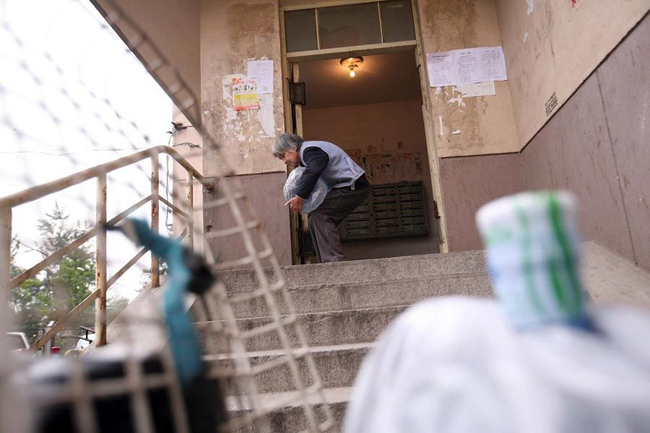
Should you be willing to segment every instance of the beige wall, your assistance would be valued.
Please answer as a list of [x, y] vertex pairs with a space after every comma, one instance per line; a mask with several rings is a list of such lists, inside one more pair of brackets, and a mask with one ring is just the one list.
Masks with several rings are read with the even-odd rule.
[[488, 202], [507, 195], [522, 191], [522, 183], [520, 169], [520, 154], [509, 154], [489, 155], [453, 158], [446, 158], [441, 160], [441, 180], [445, 198], [448, 226], [448, 243], [449, 251], [479, 250], [483, 248], [475, 221], [475, 215], [479, 208]]
[[[282, 172], [227, 177], [227, 181], [232, 191], [245, 193], [246, 199], [252, 206], [252, 211], [244, 201], [239, 200], [240, 210], [245, 221], [249, 222], [256, 221], [260, 222], [268, 240], [280, 265], [291, 265], [291, 252], [289, 214], [289, 209], [284, 206], [285, 201], [282, 195], [282, 188], [286, 179], [286, 174]], [[230, 236], [209, 239], [209, 244], [216, 260], [221, 262], [239, 259], [249, 255], [240, 233]], [[235, 227], [236, 223], [232, 213], [226, 205], [215, 210], [206, 210], [204, 218], [205, 229], [208, 235], [212, 232]], [[254, 246], [259, 253], [265, 250], [265, 245], [257, 230], [251, 230], [249, 233]], [[205, 197], [206, 204], [223, 198], [222, 191], [218, 183], [213, 191], [206, 192]], [[263, 259], [261, 265], [266, 267], [272, 265], [268, 259]], [[251, 267], [251, 265], [243, 265], [240, 267]]]
[[[495, 82], [496, 95], [480, 97], [462, 98], [454, 85], [441, 88], [430, 88], [432, 104], [432, 118], [435, 129], [439, 157], [462, 156], [512, 152], [519, 150], [508, 82]], [[418, 0], [422, 34], [422, 42], [424, 53], [430, 53], [465, 48], [501, 45], [501, 41], [494, 0]]]
[[[524, 0], [496, 0], [498, 18], [506, 60], [516, 122], [519, 147], [522, 148], [571, 95], [626, 34], [644, 15], [650, 7], [649, 0], [577, 0], [574, 7], [571, 0], [535, 0], [530, 14]], [[546, 103], [554, 92], [557, 96], [558, 106], [547, 116]]]
[[[373, 156], [378, 157], [389, 155], [394, 158], [396, 171], [387, 173], [373, 172], [369, 168], [371, 164], [365, 164], [372, 184], [394, 183], [401, 181], [422, 181], [425, 189], [429, 229], [429, 235], [425, 237], [346, 242], [343, 247], [348, 259], [357, 259], [387, 257], [438, 252], [439, 247], [437, 221], [434, 216], [432, 195], [422, 110], [419, 99], [383, 103], [303, 110], [303, 125], [305, 139], [322, 140], [333, 142], [347, 151], [357, 150], [359, 155], [369, 161]], [[409, 162], [400, 162], [400, 156], [418, 154], [420, 158], [420, 167], [415, 167]], [[352, 156], [358, 158], [353, 151]]]
[[584, 240], [592, 240], [650, 271], [650, 177], [647, 172], [650, 165], [650, 130], [647, 126], [650, 121], [650, 41], [650, 15], [648, 15], [580, 87], [557, 113], [528, 144], [521, 154], [521, 162], [523, 185], [526, 189], [567, 189], [578, 197], [580, 208], [580, 227]]
[[[279, 23], [279, 8], [276, 0], [201, 0], [201, 77], [203, 128], [204, 132], [203, 165], [206, 175], [211, 176], [223, 171], [236, 175], [230, 178], [248, 198], [263, 225], [276, 256], [283, 266], [291, 263], [291, 247], [289, 214], [282, 196], [282, 186], [286, 177], [284, 165], [269, 153], [275, 137], [284, 130]], [[260, 95], [260, 109], [238, 112], [232, 110], [231, 85], [233, 76], [246, 74], [247, 60], [269, 59], [274, 61], [274, 94]], [[245, 256], [245, 250], [238, 236], [214, 240], [210, 244], [216, 257], [220, 260], [228, 260]], [[205, 211], [204, 223], [208, 231], [232, 226], [232, 216], [226, 207]], [[218, 197], [218, 186], [216, 191], [205, 194], [206, 202]], [[216, 156], [211, 143], [218, 143], [221, 158]], [[258, 238], [255, 245], [261, 250], [262, 243]]]
[[[204, 167], [209, 176], [225, 165], [236, 174], [264, 173], [284, 170], [282, 163], [270, 155], [270, 149], [276, 135], [284, 129], [278, 4], [276, 0], [203, 0], [201, 4], [201, 47], [202, 107], [204, 131], [212, 137], [221, 148], [225, 161], [216, 160], [207, 143], [204, 149]], [[238, 112], [233, 111], [230, 96], [232, 75], [246, 73], [247, 60], [269, 59], [274, 61], [274, 93], [260, 96], [261, 109]]]
[[[200, 53], [200, 0], [112, 0], [123, 12], [151, 40], [169, 63], [171, 67], [159, 70], [161, 80], [167, 88], [175, 85], [177, 81], [174, 73], [176, 69], [193, 94], [198, 100], [196, 105], [189, 112], [196, 122], [200, 121], [199, 112], [201, 92]], [[134, 30], [125, 20], [121, 20], [116, 23], [122, 33], [122, 37], [133, 38]], [[134, 50], [146, 59], [152, 60], [152, 53], [151, 46], [145, 43]], [[100, 10], [111, 11], [110, 4], [102, 0], [90, 0]], [[178, 95], [185, 100], [188, 95]]]

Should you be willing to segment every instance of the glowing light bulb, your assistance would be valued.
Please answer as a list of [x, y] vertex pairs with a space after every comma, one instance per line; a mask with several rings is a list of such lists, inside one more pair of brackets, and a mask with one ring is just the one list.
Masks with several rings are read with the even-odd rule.
[[349, 74], [350, 76], [351, 77], [355, 77], [356, 74], [354, 70], [350, 70]]

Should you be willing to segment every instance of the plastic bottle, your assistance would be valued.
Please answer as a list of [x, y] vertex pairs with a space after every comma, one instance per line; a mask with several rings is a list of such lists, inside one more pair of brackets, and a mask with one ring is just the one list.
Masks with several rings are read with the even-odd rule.
[[580, 276], [580, 241], [577, 226], [577, 206], [575, 198], [570, 193], [544, 191], [523, 193], [498, 199], [482, 207], [477, 214], [477, 222], [486, 249], [488, 265], [495, 291], [506, 311], [507, 316], [518, 330], [559, 322], [588, 329], [593, 329], [585, 307], [585, 299]]

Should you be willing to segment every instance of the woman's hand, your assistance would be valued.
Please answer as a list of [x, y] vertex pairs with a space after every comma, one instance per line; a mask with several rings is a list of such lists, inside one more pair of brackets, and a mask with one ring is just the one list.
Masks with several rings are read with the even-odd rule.
[[302, 209], [304, 204], [304, 199], [300, 197], [296, 196], [291, 199], [285, 203], [285, 206], [289, 206], [290, 210], [297, 212], [301, 212]]

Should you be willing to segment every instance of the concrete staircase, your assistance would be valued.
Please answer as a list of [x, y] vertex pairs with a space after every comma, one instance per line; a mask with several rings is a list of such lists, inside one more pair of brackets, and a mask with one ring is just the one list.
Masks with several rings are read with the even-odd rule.
[[[464, 252], [436, 255], [430, 255], [326, 264], [285, 267], [284, 272], [300, 321], [326, 389], [325, 395], [336, 417], [339, 432], [354, 381], [363, 358], [382, 331], [398, 314], [410, 305], [425, 298], [449, 295], [492, 296], [481, 252]], [[592, 242], [586, 242], [581, 276], [594, 304], [617, 302], [650, 309], [650, 273], [638, 268], [631, 262]], [[152, 337], [160, 334], [158, 327], [150, 332], [141, 325], [148, 316], [157, 317], [161, 291], [147, 288], [120, 314], [134, 317], [138, 322], [137, 344], [148, 344], [154, 351], [166, 344], [165, 340], [156, 341]], [[263, 399], [275, 402], [289, 400], [292, 381], [285, 367], [265, 372], [259, 383]], [[236, 304], [235, 312], [243, 330], [269, 321], [269, 314], [263, 301]], [[275, 414], [270, 419], [273, 432], [300, 432], [305, 426], [301, 408], [287, 405], [285, 410]], [[248, 339], [248, 354], [253, 364], [278, 353], [280, 343], [272, 332], [261, 337]], [[257, 286], [253, 271], [237, 270], [219, 274], [233, 294], [249, 291]], [[109, 342], [119, 341], [126, 332], [127, 320], [112, 323], [108, 329]], [[224, 352], [214, 340], [201, 335], [206, 353]], [[230, 401], [232, 411], [247, 411], [247, 407], [237, 407]], [[231, 386], [228, 391], [232, 396], [237, 388]], [[285, 305], [279, 301], [280, 309], [286, 313]], [[295, 344], [295, 335], [288, 334]]]
[[[491, 290], [482, 252], [459, 253], [428, 255], [312, 265], [292, 266], [283, 269], [300, 322], [326, 390], [326, 395], [337, 420], [337, 431], [340, 431], [346, 406], [360, 365], [376, 339], [394, 318], [411, 304], [430, 297], [452, 295], [477, 296], [491, 296]], [[293, 382], [287, 368], [276, 368], [265, 373], [258, 383], [259, 392], [264, 393], [263, 398], [277, 400], [286, 398], [293, 387]], [[240, 329], [251, 329], [271, 320], [264, 302], [257, 300], [236, 305], [235, 314], [240, 323]], [[273, 333], [249, 339], [247, 349], [253, 364], [277, 354], [281, 343]], [[254, 272], [247, 270], [236, 270], [220, 274], [231, 294], [246, 292], [256, 287]], [[291, 432], [304, 428], [298, 408], [288, 406], [270, 420], [274, 431]], [[204, 350], [209, 353], [221, 352], [224, 347], [214, 347], [217, 343], [203, 337]], [[292, 344], [297, 344], [297, 337], [289, 332]], [[286, 306], [278, 299], [281, 311], [286, 314]], [[229, 395], [236, 392], [236, 386], [229, 386]]]

